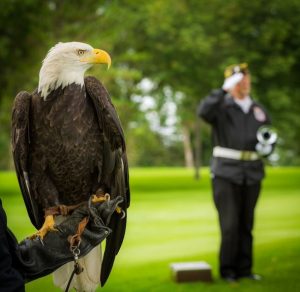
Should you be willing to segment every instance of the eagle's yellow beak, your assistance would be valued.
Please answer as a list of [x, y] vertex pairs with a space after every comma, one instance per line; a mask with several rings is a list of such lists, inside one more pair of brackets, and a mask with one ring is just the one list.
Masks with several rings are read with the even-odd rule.
[[106, 51], [98, 49], [93, 49], [90, 56], [82, 58], [80, 61], [89, 63], [94, 64], [107, 64], [108, 68], [109, 69], [111, 65], [111, 58], [109, 54]]

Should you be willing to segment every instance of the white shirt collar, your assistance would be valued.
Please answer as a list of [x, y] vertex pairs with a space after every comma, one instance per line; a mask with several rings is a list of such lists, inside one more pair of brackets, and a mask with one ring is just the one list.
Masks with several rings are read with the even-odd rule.
[[251, 96], [247, 96], [243, 99], [234, 99], [234, 102], [239, 105], [239, 106], [242, 110], [244, 113], [248, 113], [253, 102], [251, 98], [249, 97]]

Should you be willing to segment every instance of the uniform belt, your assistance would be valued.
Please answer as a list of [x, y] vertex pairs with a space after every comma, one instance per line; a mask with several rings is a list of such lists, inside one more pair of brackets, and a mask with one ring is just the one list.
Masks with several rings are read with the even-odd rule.
[[256, 152], [252, 151], [242, 151], [234, 149], [217, 146], [216, 145], [213, 149], [213, 156], [216, 157], [227, 158], [236, 160], [251, 161], [258, 160], [261, 158], [260, 157]]

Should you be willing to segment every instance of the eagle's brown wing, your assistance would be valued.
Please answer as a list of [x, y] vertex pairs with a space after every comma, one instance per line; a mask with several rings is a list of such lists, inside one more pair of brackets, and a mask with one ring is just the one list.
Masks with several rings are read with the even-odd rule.
[[[127, 213], [126, 210], [129, 206], [130, 196], [129, 183], [128, 166], [126, 152], [124, 135], [119, 118], [107, 92], [103, 85], [94, 77], [87, 77], [85, 80], [85, 84], [88, 96], [91, 98], [94, 104], [98, 119], [100, 130], [104, 136], [104, 142], [103, 165], [101, 173], [101, 181], [104, 181], [112, 198], [113, 198], [119, 195], [123, 196], [124, 201], [120, 207]], [[120, 214], [115, 213], [112, 217], [109, 226], [112, 230], [112, 234], [107, 239], [103, 262], [101, 272], [101, 285], [104, 285], [111, 271], [115, 257], [119, 250], [122, 244], [125, 232], [127, 215], [125, 218], [121, 219]]]
[[36, 200], [34, 200], [33, 194], [30, 186], [28, 166], [28, 160], [30, 148], [30, 138], [29, 134], [30, 120], [30, 108], [32, 96], [28, 92], [22, 91], [15, 97], [12, 113], [12, 149], [15, 167], [16, 172], [21, 190], [30, 219], [34, 226], [38, 228], [44, 220], [43, 208], [39, 206]]

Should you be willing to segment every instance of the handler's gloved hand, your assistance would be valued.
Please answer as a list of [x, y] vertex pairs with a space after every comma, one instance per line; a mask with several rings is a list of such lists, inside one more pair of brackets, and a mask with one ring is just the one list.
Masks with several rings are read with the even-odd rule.
[[271, 154], [273, 150], [273, 146], [270, 144], [263, 144], [259, 142], [259, 143], [256, 144], [255, 148], [257, 152], [260, 156], [265, 157], [269, 156]]
[[77, 233], [77, 229], [80, 222], [85, 218], [89, 218], [88, 222], [81, 236], [80, 247], [80, 253], [79, 257], [86, 255], [92, 249], [103, 241], [112, 231], [108, 226], [112, 216], [121, 216], [114, 211], [124, 201], [120, 195], [115, 198], [108, 201], [93, 204], [90, 199], [88, 203], [79, 207], [63, 222], [56, 226], [58, 231], [54, 232], [49, 232], [45, 237], [42, 243], [38, 238], [33, 240], [27, 238], [18, 244], [16, 239], [12, 233], [8, 234], [13, 246], [15, 246], [14, 255], [18, 264], [19, 271], [23, 276], [26, 282], [45, 276], [52, 272], [67, 262], [73, 261], [74, 255], [70, 249], [69, 237]]
[[231, 76], [226, 78], [223, 83], [222, 88], [224, 91], [228, 91], [234, 87], [236, 85], [243, 79], [244, 75], [243, 73], [236, 73]]

